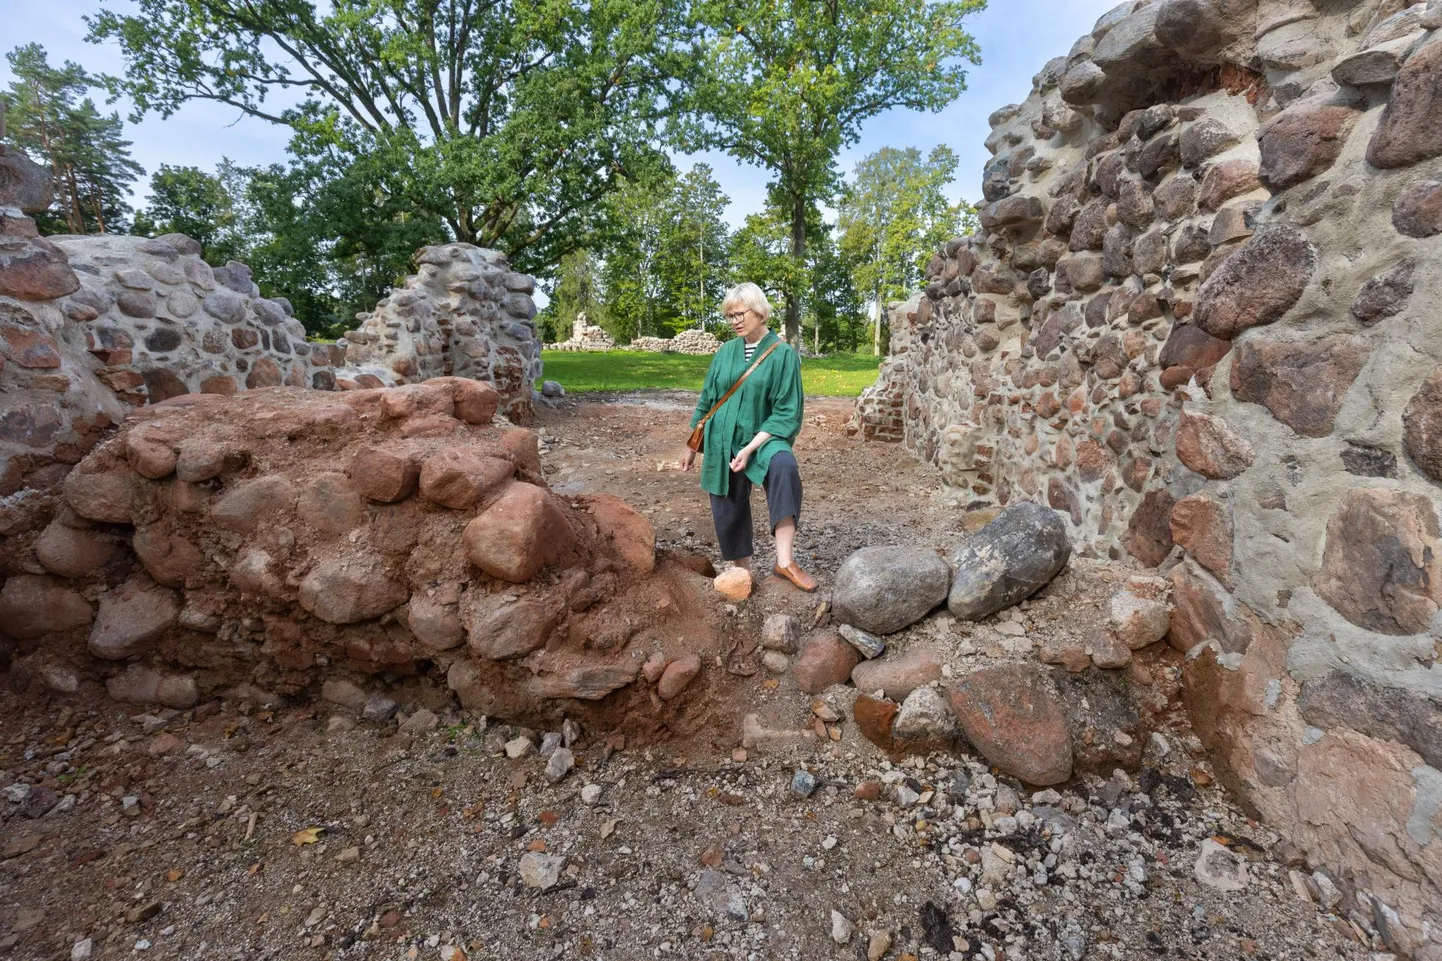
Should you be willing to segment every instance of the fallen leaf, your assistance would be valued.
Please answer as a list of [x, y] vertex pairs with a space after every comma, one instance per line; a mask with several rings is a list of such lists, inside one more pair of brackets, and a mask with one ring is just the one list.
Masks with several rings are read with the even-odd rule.
[[766, 690], [773, 691], [779, 687], [779, 681], [774, 678], [768, 678], [763, 681], [763, 686]]
[[171, 883], [174, 883], [184, 876], [184, 869], [172, 869], [166, 873], [166, 880]]
[[319, 835], [324, 832], [325, 827], [310, 827], [294, 833], [290, 838], [290, 842], [296, 846], [300, 846], [317, 843], [319, 839]]
[[438, 798], [442, 796], [445, 790], [441, 787], [437, 787], [432, 790], [431, 795], [434, 798]]

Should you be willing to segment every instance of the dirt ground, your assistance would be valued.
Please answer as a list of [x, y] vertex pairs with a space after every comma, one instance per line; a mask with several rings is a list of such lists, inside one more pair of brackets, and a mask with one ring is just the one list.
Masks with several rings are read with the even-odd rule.
[[[642, 747], [582, 730], [573, 746], [577, 768], [553, 784], [534, 749], [510, 759], [504, 746], [529, 733], [449, 711], [372, 725], [326, 703], [260, 709], [213, 701], [194, 711], [142, 713], [111, 703], [4, 694], [0, 716], [0, 956], [27, 959], [137, 958], [196, 959], [909, 958], [1368, 958], [1365, 931], [1305, 898], [1286, 844], [1227, 800], [1179, 715], [1158, 704], [1159, 728], [1139, 775], [1083, 778], [1063, 790], [1032, 793], [958, 754], [893, 763], [863, 741], [843, 715], [837, 737], [778, 754], [739, 751], [739, 731]], [[850, 400], [810, 400], [798, 455], [807, 489], [798, 560], [824, 582], [851, 550], [874, 543], [955, 544], [979, 521], [941, 504], [932, 475], [895, 446], [865, 445], [844, 436]], [[621, 495], [653, 521], [660, 546], [714, 552], [710, 518], [695, 476], [674, 472], [694, 395], [668, 393], [564, 402], [540, 413], [548, 480], [558, 491], [601, 490]], [[1084, 630], [1096, 603], [1076, 601], [1115, 572], [1081, 562], [1011, 620], [1016, 627], [956, 625], [943, 615], [914, 629], [967, 661], [1014, 654], [1037, 631]], [[827, 709], [761, 671], [741, 680], [767, 718], [800, 726]], [[1217, 838], [1245, 865], [1245, 887], [1233, 892], [1198, 883], [1193, 866], [1204, 839]], [[816, 778], [809, 797], [792, 787], [799, 770]]]

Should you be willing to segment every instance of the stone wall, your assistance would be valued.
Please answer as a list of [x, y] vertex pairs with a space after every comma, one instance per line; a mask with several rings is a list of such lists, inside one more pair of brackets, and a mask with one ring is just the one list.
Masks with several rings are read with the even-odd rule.
[[488, 385], [464, 378], [439, 378], [399, 387], [333, 393], [288, 388], [223, 395], [189, 394], [137, 409], [65, 478], [63, 504], [34, 541], [15, 548], [22, 570], [0, 588], [0, 627], [9, 649], [11, 686], [67, 693], [101, 682], [117, 700], [182, 708], [219, 694], [263, 701], [330, 690], [403, 684], [407, 678], [434, 677], [474, 713], [555, 724], [564, 715], [619, 729], [658, 721], [648, 684], [636, 682], [646, 661], [686, 655], [714, 639], [685, 579], [698, 576], [656, 557], [654, 532], [644, 518], [610, 495], [557, 496], [545, 486], [535, 433], [494, 419], [501, 397]]
[[626, 346], [626, 350], [660, 353], [676, 353], [692, 355], [712, 355], [720, 348], [721, 341], [709, 331], [693, 328], [682, 331], [672, 338], [648, 337], [635, 338]]
[[501, 392], [503, 412], [516, 423], [531, 423], [534, 384], [542, 374], [540, 348], [534, 323], [533, 278], [510, 270], [505, 257], [496, 251], [458, 243], [422, 248], [415, 256], [417, 271], [369, 312], [357, 314], [358, 325], [336, 343], [345, 353], [338, 375], [364, 386], [402, 384], [444, 375], [484, 380]]
[[[284, 385], [324, 389], [374, 387], [449, 374], [489, 381], [502, 393], [502, 411], [516, 423], [530, 422], [534, 381], [541, 373], [530, 278], [507, 271], [499, 253], [465, 245], [425, 248], [417, 254], [419, 271], [378, 306], [348, 343], [311, 343], [284, 298], [263, 298], [243, 263], [210, 268], [193, 239], [176, 233], [152, 239], [119, 235], [38, 237], [32, 220], [6, 200], [37, 202], [44, 197], [16, 171], [28, 170], [39, 183], [46, 173], [13, 154], [1, 156], [8, 177], [0, 190], [0, 505], [0, 540], [31, 534], [64, 474], [134, 407], [189, 393], [217, 394]], [[0, 557], [0, 577], [14, 568]]]
[[589, 323], [584, 312], [580, 312], [575, 319], [571, 336], [566, 340], [546, 345], [546, 349], [552, 350], [578, 352], [605, 352], [616, 349], [616, 343], [609, 333], [602, 327]]
[[1169, 640], [1188, 654], [1187, 694], [1197, 728], [1235, 790], [1292, 839], [1307, 859], [1345, 878], [1349, 903], [1404, 956], [1442, 958], [1442, 649], [1442, 459], [1442, 329], [1430, 317], [1442, 284], [1442, 3], [1286, 0], [1167, 0], [1122, 4], [1037, 76], [1028, 100], [993, 113], [980, 235], [949, 242], [931, 261], [924, 298], [894, 316], [892, 358], [858, 412], [858, 429], [878, 435], [899, 387], [906, 445], [935, 465], [959, 502], [976, 507], [1038, 499], [1063, 512], [1082, 548], [1167, 570], [1178, 605]]

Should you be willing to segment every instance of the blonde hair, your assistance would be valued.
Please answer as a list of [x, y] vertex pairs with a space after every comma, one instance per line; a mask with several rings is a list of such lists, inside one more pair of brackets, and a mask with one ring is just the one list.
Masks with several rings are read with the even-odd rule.
[[734, 306], [744, 307], [756, 311], [768, 323], [772, 312], [772, 307], [762, 289], [754, 283], [744, 282], [728, 289], [724, 296], [721, 307], [724, 316]]

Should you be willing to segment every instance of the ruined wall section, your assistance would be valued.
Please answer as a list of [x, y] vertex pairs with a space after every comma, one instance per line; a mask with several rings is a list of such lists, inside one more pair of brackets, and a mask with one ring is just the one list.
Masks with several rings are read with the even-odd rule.
[[1285, 0], [1167, 0], [1122, 4], [1038, 76], [1029, 100], [994, 113], [980, 236], [950, 241], [931, 262], [925, 296], [894, 314], [893, 358], [859, 408], [858, 431], [900, 406], [906, 444], [939, 467], [949, 490], [967, 507], [1040, 499], [1064, 513], [1083, 548], [1163, 568], [1171, 579], [1177, 606], [1169, 641], [1188, 654], [1187, 695], [1195, 724], [1226, 778], [1313, 863], [1344, 879], [1348, 904], [1403, 957], [1442, 958], [1442, 500], [1442, 330], [1432, 317], [1442, 284], [1442, 3]]
[[563, 714], [609, 727], [658, 722], [641, 666], [687, 655], [714, 642], [690, 572], [656, 558], [653, 528], [643, 517], [609, 494], [559, 497], [544, 484], [536, 434], [496, 418], [500, 395], [488, 385], [456, 377], [394, 387], [333, 393], [284, 388], [225, 395], [188, 394], [133, 410], [117, 433], [94, 449], [65, 479], [63, 506], [19, 560], [25, 569], [0, 588], [0, 638], [11, 657], [10, 684], [67, 693], [101, 682], [119, 701], [184, 708], [217, 694], [261, 701], [316, 694], [347, 679], [374, 689], [428, 676], [474, 713], [555, 724]]
[[543, 371], [535, 320], [534, 278], [511, 271], [505, 257], [496, 251], [461, 243], [424, 247], [415, 256], [417, 271], [369, 312], [357, 314], [358, 326], [336, 342], [345, 353], [341, 378], [368, 387], [409, 383], [440, 376], [466, 377], [490, 382], [502, 395], [502, 410], [514, 423], [531, 423], [533, 386]]

